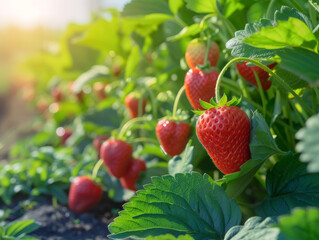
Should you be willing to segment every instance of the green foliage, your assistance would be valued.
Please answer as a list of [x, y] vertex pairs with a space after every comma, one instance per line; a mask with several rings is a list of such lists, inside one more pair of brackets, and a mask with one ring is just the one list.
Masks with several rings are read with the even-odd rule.
[[243, 226], [235, 226], [230, 229], [227, 233], [224, 239], [227, 240], [254, 240], [258, 239], [269, 240], [277, 240], [281, 239], [279, 236], [280, 230], [277, 228], [271, 227], [277, 223], [274, 219], [268, 217], [268, 218], [264, 219], [260, 217], [252, 217], [247, 220]]
[[31, 233], [39, 228], [39, 224], [35, 223], [34, 220], [24, 220], [22, 221], [16, 221], [12, 222], [5, 226], [0, 226], [0, 238], [6, 240], [15, 239], [32, 240], [36, 240], [39, 238], [32, 237], [28, 235], [27, 234]]
[[309, 50], [316, 51], [318, 46], [318, 42], [316, 38], [312, 32], [304, 22], [296, 18], [290, 18], [286, 21], [278, 21], [275, 26], [268, 26], [263, 28], [258, 32], [251, 35], [242, 41], [247, 44], [256, 48], [271, 49], [278, 49], [288, 47], [301, 47]]
[[[240, 222], [241, 216], [239, 208], [234, 200], [230, 200], [226, 195], [221, 187], [214, 183], [208, 175], [203, 176], [195, 172], [191, 174], [176, 174], [175, 177], [169, 175], [161, 177], [155, 177], [152, 179], [153, 185], [145, 185], [145, 190], [138, 192], [136, 197], [133, 197], [130, 202], [124, 205], [124, 211], [120, 212], [120, 216], [109, 225], [109, 229], [112, 234], [109, 237], [113, 239], [122, 239], [131, 236], [139, 237], [156, 236], [164, 234], [171, 234], [176, 237], [187, 234], [196, 239], [219, 239], [224, 236], [228, 229]], [[201, 210], [205, 207], [205, 211]]]
[[89, 70], [81, 74], [75, 81], [72, 87], [73, 91], [76, 93], [77, 93], [81, 92], [83, 87], [90, 82], [96, 80], [100, 79], [104, 79], [108, 77], [110, 73], [109, 68], [103, 65], [95, 65]]
[[174, 175], [178, 173], [188, 173], [192, 172], [193, 168], [193, 165], [191, 164], [193, 157], [193, 151], [194, 147], [189, 144], [188, 144], [185, 149], [182, 155], [183, 156], [176, 156], [171, 159], [168, 164], [168, 166], [169, 174]]
[[266, 179], [266, 185], [269, 198], [267, 198], [260, 204], [256, 207], [256, 211], [259, 216], [277, 216], [289, 213], [294, 207], [319, 206], [319, 173], [307, 173], [307, 168], [306, 164], [299, 161], [299, 156], [297, 155], [288, 154], [281, 159], [272, 169], [268, 171]]
[[251, 159], [249, 160], [241, 166], [241, 171], [230, 174], [223, 176], [225, 177], [217, 182], [220, 184], [226, 184], [226, 192], [229, 197], [233, 199], [237, 197], [247, 186], [258, 170], [267, 159], [274, 154], [281, 154], [282, 152], [277, 146], [273, 138], [269, 128], [267, 124], [261, 115], [255, 110], [251, 119], [251, 123], [252, 127], [251, 134], [250, 151], [251, 149]]
[[216, 1], [212, 1], [198, 0], [185, 0], [186, 2], [186, 7], [195, 12], [200, 13], [206, 13], [217, 12], [217, 8]]
[[319, 238], [319, 232], [318, 228], [319, 220], [319, 212], [318, 208], [310, 208], [304, 209], [298, 208], [293, 211], [291, 215], [287, 215], [279, 218], [279, 222], [278, 226], [286, 239], [293, 240], [314, 240]]
[[313, 116], [307, 120], [305, 127], [299, 130], [296, 134], [296, 138], [300, 140], [296, 147], [296, 151], [301, 152], [300, 160], [304, 162], [308, 162], [309, 163], [307, 167], [308, 172], [319, 172], [319, 166], [318, 147], [317, 147], [319, 143], [318, 141], [319, 127], [319, 116], [318, 114], [314, 116]]

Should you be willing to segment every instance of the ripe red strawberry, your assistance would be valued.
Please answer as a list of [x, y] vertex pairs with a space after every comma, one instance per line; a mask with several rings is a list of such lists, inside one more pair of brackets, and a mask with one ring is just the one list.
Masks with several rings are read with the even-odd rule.
[[202, 109], [203, 109], [199, 103], [199, 99], [203, 100], [204, 101], [208, 101], [213, 97], [215, 96], [215, 89], [216, 83], [219, 73], [215, 70], [211, 70], [210, 73], [205, 73], [204, 71], [197, 68], [193, 68], [195, 69], [190, 69], [187, 73], [184, 80], [185, 92], [188, 99], [191, 105], [195, 110]]
[[228, 174], [239, 171], [241, 165], [250, 159], [250, 150], [249, 146], [250, 138], [250, 120], [244, 111], [235, 106], [224, 106], [207, 110], [200, 116], [197, 122], [196, 129], [197, 136], [218, 169], [219, 168], [224, 174]]
[[144, 161], [140, 159], [133, 159], [130, 164], [128, 171], [120, 180], [123, 187], [124, 188], [135, 191], [137, 190], [135, 184], [136, 186], [136, 181], [137, 181], [141, 172], [146, 171], [146, 166]]
[[100, 137], [96, 137], [93, 141], [93, 145], [95, 149], [99, 152], [100, 152], [101, 144], [102, 146], [103, 142], [107, 140], [109, 138], [105, 136], [98, 136]]
[[67, 139], [72, 135], [72, 131], [63, 127], [58, 127], [56, 130], [57, 137], [58, 136], [61, 140], [61, 144], [64, 145], [65, 145]]
[[96, 205], [99, 203], [102, 197], [102, 189], [99, 185], [94, 183], [89, 177], [85, 176], [79, 176], [75, 178], [74, 179], [71, 185], [68, 198], [68, 205], [71, 210], [75, 212], [80, 213], [86, 212], [90, 210]]
[[[240, 75], [246, 80], [258, 88], [258, 85], [255, 77], [254, 72], [256, 72], [259, 78], [261, 84], [264, 91], [268, 90], [271, 87], [272, 83], [272, 82], [268, 80], [269, 78], [269, 74], [261, 68], [257, 66], [251, 66], [245, 65], [249, 62], [245, 62], [239, 63], [237, 61], [236, 66]], [[274, 63], [267, 65], [270, 69], [273, 69], [277, 64], [278, 63]]]
[[53, 87], [55, 88], [52, 88], [51, 92], [51, 96], [52, 96], [55, 102], [60, 102], [62, 100], [63, 96], [62, 91], [57, 87]]
[[[126, 96], [125, 100], [125, 104], [129, 112], [131, 118], [135, 118], [138, 117], [139, 101], [140, 100], [133, 95], [134, 94], [130, 94]], [[143, 99], [142, 106], [142, 116], [145, 113], [146, 99]]]
[[[206, 42], [204, 41], [200, 41], [197, 39], [195, 39], [189, 43], [187, 47], [185, 55], [186, 61], [188, 65], [190, 68], [194, 68], [198, 65], [204, 65], [204, 61], [206, 49]], [[214, 42], [211, 42], [210, 46], [207, 60], [211, 67], [212, 66], [216, 66], [219, 56], [219, 49], [218, 45]]]
[[162, 119], [157, 123], [156, 130], [156, 134], [159, 141], [160, 142], [163, 149], [168, 155], [173, 156], [181, 154], [185, 148], [189, 138], [191, 129], [189, 124], [185, 122], [181, 122], [177, 123], [174, 121], [170, 121], [166, 119]]
[[113, 73], [115, 77], [116, 75], [116, 77], [120, 75], [121, 71], [121, 70], [120, 66], [116, 65], [113, 67]]
[[123, 141], [114, 139], [110, 139], [110, 140], [105, 141], [102, 145], [100, 149], [100, 155], [104, 162], [104, 164], [108, 169], [109, 173], [117, 178], [119, 178], [123, 177], [126, 173], [132, 159], [132, 146], [129, 144]]

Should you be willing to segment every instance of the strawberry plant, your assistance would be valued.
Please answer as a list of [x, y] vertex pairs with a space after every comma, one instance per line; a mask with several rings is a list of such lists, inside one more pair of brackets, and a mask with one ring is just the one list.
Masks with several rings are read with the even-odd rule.
[[[122, 11], [108, 10], [109, 18], [97, 13], [96, 18], [86, 25], [69, 25], [62, 41], [61, 55], [51, 57], [62, 64], [50, 74], [39, 77], [45, 85], [34, 106], [46, 98], [49, 108], [40, 107], [42, 115], [39, 120], [42, 131], [16, 144], [11, 151], [12, 162], [0, 167], [0, 197], [7, 205], [18, 193], [30, 196], [49, 196], [79, 213], [92, 210], [99, 202], [104, 192], [114, 201], [126, 201], [118, 215], [108, 226], [110, 239], [231, 239], [317, 239], [319, 234], [317, 229], [319, 205], [318, 123], [319, 97], [318, 83], [319, 75], [319, 17], [319, 5], [311, 0], [284, 1], [180, 0], [131, 0]], [[58, 61], [61, 56], [68, 56], [71, 61]]]

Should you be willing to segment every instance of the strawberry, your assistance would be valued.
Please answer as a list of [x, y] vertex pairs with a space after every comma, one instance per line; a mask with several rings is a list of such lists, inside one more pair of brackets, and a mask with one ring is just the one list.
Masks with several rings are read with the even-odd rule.
[[[255, 77], [254, 72], [256, 72], [258, 76], [263, 90], [265, 91], [269, 89], [271, 87], [272, 83], [272, 82], [268, 80], [269, 78], [269, 74], [261, 68], [257, 66], [248, 66], [247, 63], [249, 62], [245, 62], [239, 63], [237, 61], [236, 66], [240, 75], [246, 80], [255, 86], [258, 87], [258, 85]], [[273, 69], [277, 64], [278, 63], [274, 63], [267, 65], [268, 68]]]
[[100, 101], [101, 100], [106, 99], [107, 95], [105, 92], [105, 86], [108, 84], [106, 83], [101, 82], [97, 82], [93, 84], [93, 90], [96, 95]]
[[138, 179], [141, 172], [146, 171], [146, 166], [144, 161], [140, 159], [133, 159], [130, 164], [128, 171], [120, 180], [123, 187], [123, 188], [135, 191], [137, 190], [135, 185], [137, 180]]
[[191, 105], [195, 110], [199, 109], [203, 109], [199, 103], [199, 99], [203, 100], [204, 101], [208, 101], [213, 97], [215, 96], [215, 89], [216, 83], [219, 73], [215, 70], [211, 70], [210, 73], [205, 73], [204, 71], [197, 68], [193, 68], [195, 69], [190, 69], [187, 73], [184, 80], [185, 92], [188, 99]]
[[58, 127], [56, 130], [56, 134], [61, 140], [61, 144], [64, 145], [65, 145], [67, 139], [72, 135], [72, 131], [63, 127]]
[[228, 174], [239, 171], [241, 165], [250, 159], [250, 150], [249, 146], [250, 140], [250, 121], [246, 113], [236, 106], [220, 106], [211, 108], [205, 111], [199, 118], [196, 125], [196, 130], [197, 136], [216, 166], [223, 174]]
[[[198, 39], [194, 39], [188, 44], [185, 55], [186, 61], [189, 67], [190, 68], [194, 68], [198, 65], [204, 65], [204, 61], [206, 49], [206, 43], [205, 41], [201, 41]], [[219, 49], [218, 45], [214, 42], [212, 42], [211, 41], [208, 55], [207, 60], [211, 67], [212, 66], [216, 66], [219, 56]]]
[[104, 144], [102, 143], [108, 139], [108, 137], [104, 136], [98, 136], [100, 137], [96, 137], [93, 141], [93, 145], [95, 149], [99, 152], [102, 144]]
[[117, 178], [120, 178], [125, 175], [132, 159], [132, 146], [129, 144], [123, 141], [114, 139], [110, 139], [110, 140], [105, 141], [102, 145], [100, 149], [100, 155], [104, 162], [104, 164], [108, 169], [109, 173]]
[[165, 118], [164, 118], [157, 123], [156, 130], [156, 134], [163, 149], [168, 155], [173, 156], [181, 154], [185, 148], [189, 138], [191, 129], [189, 124], [185, 122], [181, 122], [177, 123], [174, 121], [170, 121]]
[[[131, 118], [135, 118], [138, 117], [139, 103], [139, 99], [134, 96], [134, 94], [130, 94], [126, 96], [125, 100], [125, 104], [129, 112]], [[144, 114], [145, 113], [146, 99], [143, 99], [142, 106], [142, 112], [140, 113]]]
[[102, 189], [99, 185], [94, 183], [89, 177], [85, 176], [78, 176], [72, 181], [69, 193], [68, 200], [68, 205], [71, 210], [77, 213], [81, 213], [86, 212], [90, 210], [99, 203], [102, 197]]
[[121, 70], [120, 66], [116, 65], [115, 65], [112, 70], [113, 70], [113, 72], [114, 76], [118, 77], [120, 75], [121, 71]]
[[51, 92], [51, 96], [52, 96], [55, 102], [60, 102], [62, 100], [63, 96], [62, 91], [57, 87], [53, 87], [55, 88], [52, 88]]
[[73, 82], [69, 82], [68, 86], [68, 90], [70, 94], [73, 94], [76, 98], [78, 102], [83, 102], [84, 93], [85, 92], [81, 91], [77, 93], [73, 91], [73, 86], [74, 82], [72, 81]]

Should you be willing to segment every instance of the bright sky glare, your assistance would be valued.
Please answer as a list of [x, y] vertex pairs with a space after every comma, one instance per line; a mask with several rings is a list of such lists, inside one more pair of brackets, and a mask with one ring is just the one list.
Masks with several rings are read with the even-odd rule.
[[123, 7], [129, 0], [0, 0], [0, 27], [12, 24], [24, 27], [33, 27], [39, 25], [56, 28], [62, 28], [71, 22], [84, 23], [89, 21], [91, 13], [102, 7], [103, 8], [116, 8], [121, 10]]

